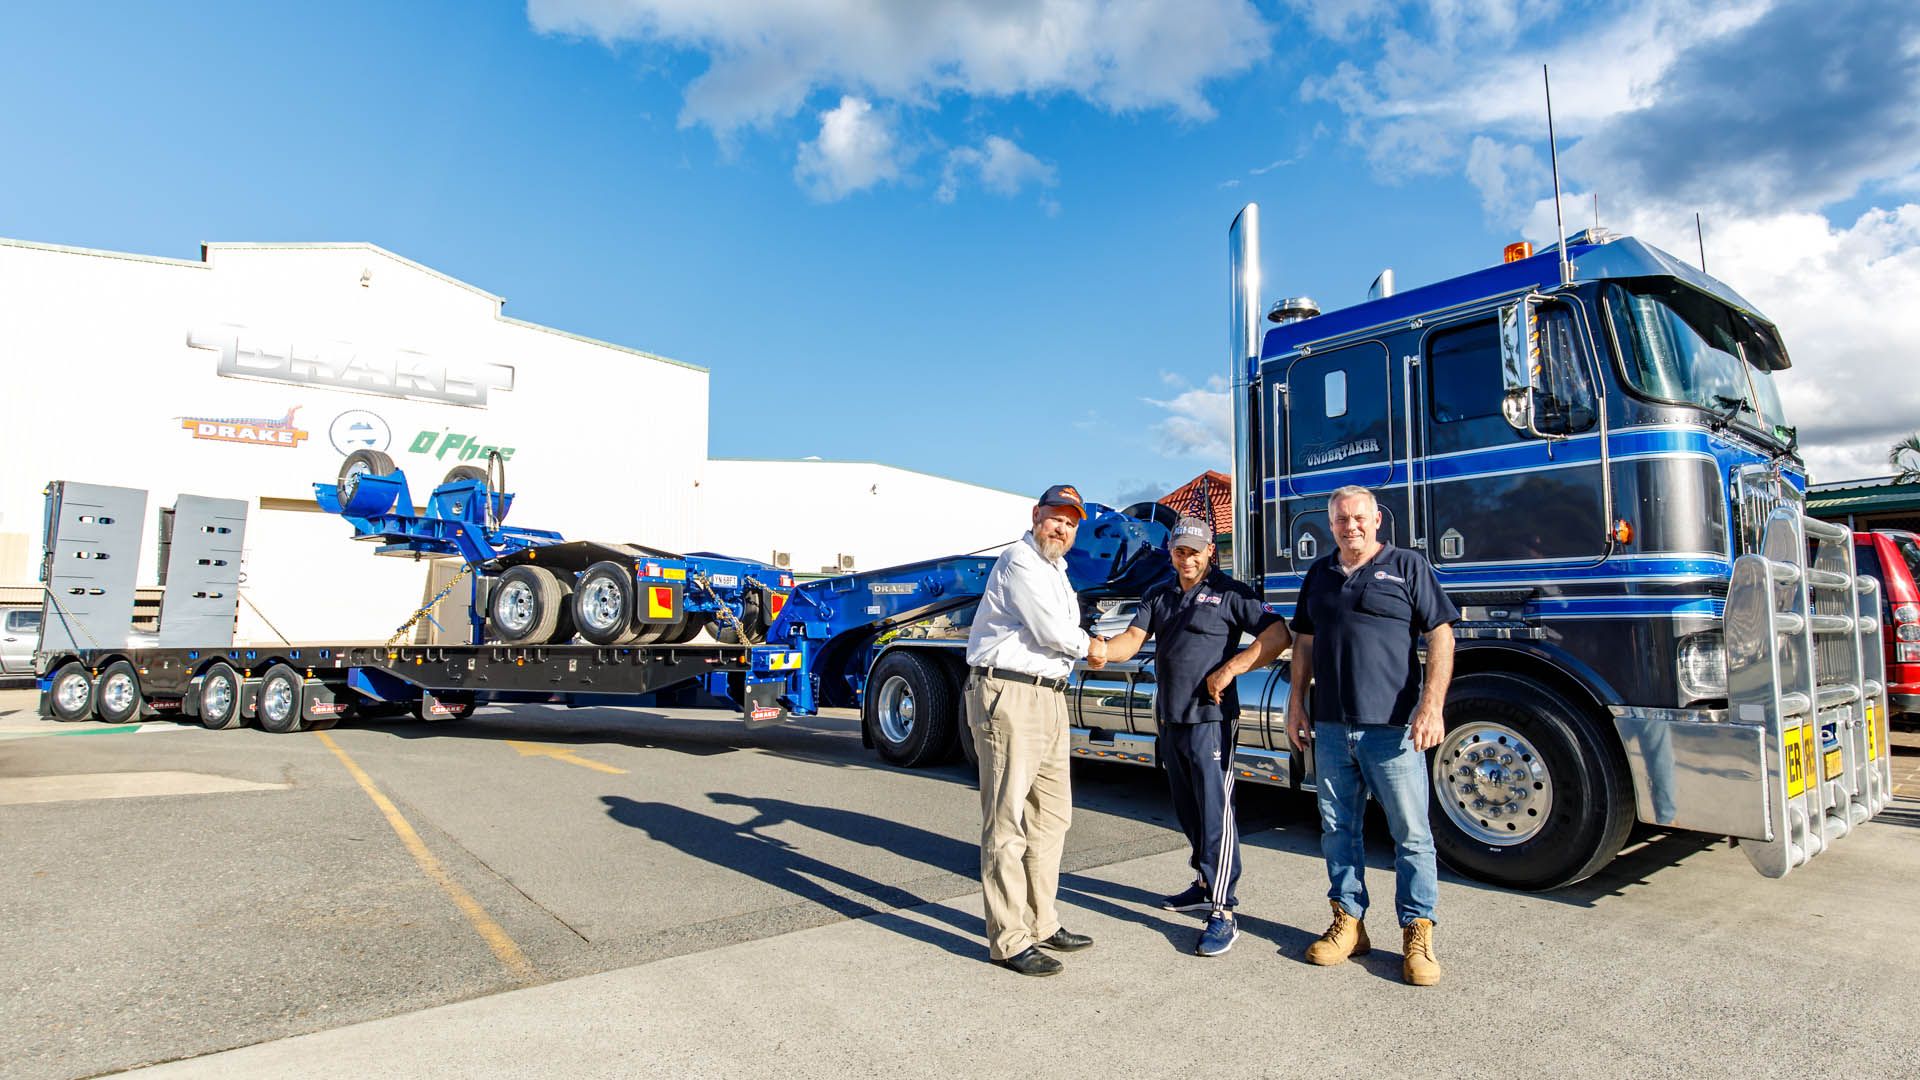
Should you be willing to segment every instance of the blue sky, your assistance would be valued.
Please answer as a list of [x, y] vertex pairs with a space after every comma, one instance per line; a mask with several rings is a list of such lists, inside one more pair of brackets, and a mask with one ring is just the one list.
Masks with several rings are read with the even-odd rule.
[[1206, 467], [1224, 467], [1224, 229], [1243, 202], [1260, 201], [1266, 222], [1266, 296], [1307, 292], [1329, 308], [1355, 302], [1384, 265], [1407, 287], [1494, 262], [1507, 241], [1552, 230], [1537, 67], [1553, 63], [1569, 206], [1599, 192], [1603, 221], [1685, 252], [1695, 209], [1707, 214], [1712, 268], [1780, 320], [1798, 367], [1784, 388], [1821, 480], [1870, 474], [1893, 436], [1920, 426], [1920, 392], [1900, 378], [1920, 337], [1920, 313], [1869, 299], [1920, 290], [1920, 37], [1899, 3], [1540, 3], [1458, 0], [1413, 4], [1225, 1], [977, 0], [891, 4], [853, 0], [538, 0], [522, 4], [90, 5], [0, 15], [9, 63], [0, 70], [0, 236], [190, 258], [202, 241], [367, 240], [506, 297], [508, 314], [701, 364], [712, 371], [711, 454], [873, 460], [1023, 492], [1063, 479], [1114, 503], [1171, 488]]

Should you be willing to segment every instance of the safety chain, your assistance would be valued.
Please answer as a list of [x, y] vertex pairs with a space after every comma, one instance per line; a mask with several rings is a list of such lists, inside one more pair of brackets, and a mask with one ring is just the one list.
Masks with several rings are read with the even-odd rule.
[[735, 632], [741, 644], [750, 645], [759, 644], [710, 583], [705, 573], [693, 570], [690, 575], [692, 580], [712, 597], [716, 605], [716, 613], [722, 623], [731, 627]]
[[431, 599], [412, 614], [385, 643], [386, 648], [400, 644], [422, 618], [426, 618], [431, 621], [430, 611], [441, 600], [451, 593], [458, 584], [476, 569], [473, 563], [465, 563], [457, 575]]

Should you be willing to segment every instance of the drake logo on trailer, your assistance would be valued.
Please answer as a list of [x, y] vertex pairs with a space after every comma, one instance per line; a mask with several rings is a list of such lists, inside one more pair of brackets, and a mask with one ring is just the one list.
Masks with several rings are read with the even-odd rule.
[[192, 433], [195, 439], [235, 442], [254, 445], [296, 447], [310, 435], [294, 425], [294, 417], [301, 406], [293, 406], [281, 417], [177, 417], [184, 429]]
[[312, 345], [266, 340], [242, 328], [224, 327], [190, 331], [188, 346], [218, 352], [217, 372], [220, 376], [280, 382], [398, 398], [485, 407], [490, 391], [514, 389], [514, 368], [501, 364], [450, 365], [411, 351], [370, 352], [346, 343]]

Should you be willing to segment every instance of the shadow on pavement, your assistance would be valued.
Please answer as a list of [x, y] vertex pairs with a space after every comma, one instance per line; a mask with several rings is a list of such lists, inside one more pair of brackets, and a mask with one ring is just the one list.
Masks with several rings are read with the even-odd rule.
[[[741, 824], [663, 803], [643, 802], [619, 796], [602, 796], [609, 817], [679, 851], [787, 891], [804, 900], [848, 918], [861, 919], [959, 956], [985, 961], [984, 927], [978, 918], [948, 910], [907, 889], [884, 883], [803, 853], [788, 842], [759, 831], [788, 821], [836, 837], [914, 858], [937, 869], [970, 876], [978, 871], [978, 847], [919, 828], [866, 814], [775, 799], [710, 792], [709, 798], [718, 805], [749, 807], [757, 816]], [[951, 932], [895, 914], [899, 908], [921, 908], [926, 916], [949, 923]]]

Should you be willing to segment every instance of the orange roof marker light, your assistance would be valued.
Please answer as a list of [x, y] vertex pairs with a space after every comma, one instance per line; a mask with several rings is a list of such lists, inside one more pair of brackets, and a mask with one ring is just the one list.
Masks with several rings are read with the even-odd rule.
[[1531, 257], [1533, 253], [1533, 248], [1530, 242], [1524, 241], [1519, 241], [1505, 246], [1503, 250], [1503, 263], [1510, 263]]

